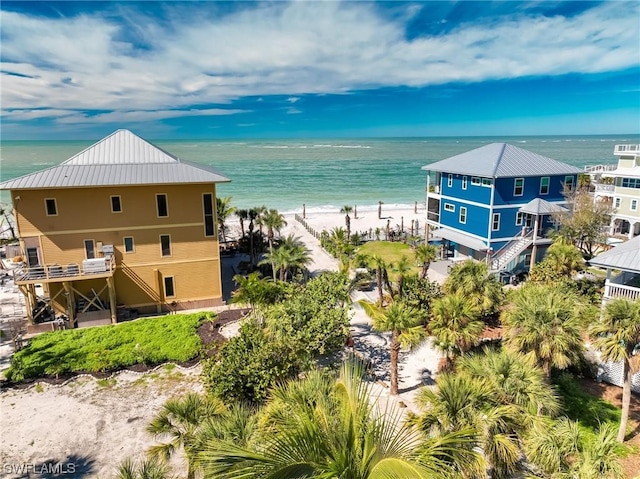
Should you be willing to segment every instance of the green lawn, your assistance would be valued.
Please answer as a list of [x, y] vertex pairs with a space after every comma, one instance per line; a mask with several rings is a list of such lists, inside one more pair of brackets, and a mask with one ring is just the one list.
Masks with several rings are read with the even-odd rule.
[[573, 420], [578, 421], [582, 429], [592, 433], [599, 428], [600, 424], [611, 423], [617, 427], [620, 422], [621, 410], [612, 404], [604, 400], [587, 393], [573, 376], [567, 373], [563, 373], [553, 378], [553, 382], [557, 389], [564, 407], [564, 412], [566, 416]]
[[[372, 256], [375, 255], [380, 256], [387, 263], [393, 263], [394, 267], [404, 254], [407, 257], [412, 267], [410, 271], [417, 273], [422, 269], [417, 265], [413, 251], [409, 245], [400, 242], [378, 241], [371, 241], [373, 242], [368, 242], [361, 246], [358, 253]], [[395, 280], [394, 268], [389, 269], [390, 276]]]
[[97, 372], [114, 370], [135, 364], [153, 365], [168, 361], [185, 361], [198, 357], [202, 344], [196, 330], [205, 317], [206, 313], [183, 315], [171, 315], [160, 317], [142, 319], [131, 322], [101, 327], [50, 332], [31, 338], [27, 347], [12, 356], [11, 366], [5, 373], [8, 379], [16, 381], [71, 372]]

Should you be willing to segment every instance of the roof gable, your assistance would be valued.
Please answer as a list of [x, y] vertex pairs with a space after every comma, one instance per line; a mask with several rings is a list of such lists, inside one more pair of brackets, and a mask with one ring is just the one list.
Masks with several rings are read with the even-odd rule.
[[576, 174], [582, 172], [578, 168], [533, 152], [505, 143], [493, 143], [425, 166], [421, 169], [426, 170], [494, 178], [545, 176], [569, 174]]
[[122, 129], [115, 132], [94, 144], [62, 163], [64, 165], [97, 165], [120, 164], [137, 164], [178, 163], [179, 159], [127, 130]]

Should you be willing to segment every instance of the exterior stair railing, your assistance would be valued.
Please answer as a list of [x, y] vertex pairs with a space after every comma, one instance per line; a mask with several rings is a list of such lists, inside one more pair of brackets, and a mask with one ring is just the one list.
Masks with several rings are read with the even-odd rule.
[[497, 272], [506, 268], [507, 264], [519, 254], [530, 246], [533, 241], [533, 229], [523, 236], [520, 236], [506, 244], [490, 257], [490, 270]]

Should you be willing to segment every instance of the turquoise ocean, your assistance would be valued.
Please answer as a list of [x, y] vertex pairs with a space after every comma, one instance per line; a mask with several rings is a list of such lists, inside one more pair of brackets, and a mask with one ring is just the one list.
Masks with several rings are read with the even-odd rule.
[[[602, 135], [598, 136], [500, 137], [394, 138], [262, 140], [225, 141], [221, 140], [157, 140], [154, 144], [183, 159], [213, 166], [233, 181], [219, 186], [218, 196], [232, 196], [232, 205], [243, 208], [263, 205], [284, 212], [301, 211], [304, 202], [308, 212], [325, 210], [335, 211], [344, 205], [357, 205], [360, 210], [375, 209], [379, 200], [388, 205], [410, 205], [424, 201], [425, 173], [421, 166], [494, 142], [505, 142], [580, 167], [597, 164], [615, 163], [614, 144], [640, 143], [639, 135]], [[6, 180], [54, 166], [91, 145], [93, 141], [1, 141], [0, 146], [0, 180]], [[8, 191], [1, 191], [0, 202], [9, 202]]]

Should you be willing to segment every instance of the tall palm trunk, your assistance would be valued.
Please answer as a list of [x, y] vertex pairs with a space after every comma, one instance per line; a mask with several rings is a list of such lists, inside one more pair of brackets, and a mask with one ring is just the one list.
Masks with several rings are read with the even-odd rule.
[[390, 352], [390, 383], [391, 381], [390, 390], [390, 395], [398, 395], [398, 360], [399, 356], [400, 346], [398, 339], [399, 334], [397, 330], [393, 330], [392, 334]]
[[274, 236], [273, 229], [269, 227], [268, 234], [268, 238], [270, 257], [272, 258], [271, 262], [273, 279], [275, 282], [276, 278], [276, 272], [275, 263], [273, 259], [273, 242]]
[[424, 262], [422, 266], [421, 276], [421, 280], [422, 279], [428, 278], [427, 277], [428, 270], [430, 266], [430, 262]]
[[241, 237], [244, 237], [245, 235], [244, 221], [242, 217], [239, 218], [239, 219], [241, 230]]
[[347, 233], [347, 243], [350, 244], [351, 240], [350, 218], [350, 217], [348, 214], [345, 217], [345, 221]]
[[383, 305], [384, 298], [383, 289], [383, 274], [382, 269], [379, 265], [377, 268], [377, 284], [379, 295], [379, 301], [381, 308]]
[[631, 370], [628, 357], [623, 358], [623, 382], [622, 409], [620, 427], [618, 433], [617, 440], [623, 443], [625, 438], [630, 407], [631, 391]]

